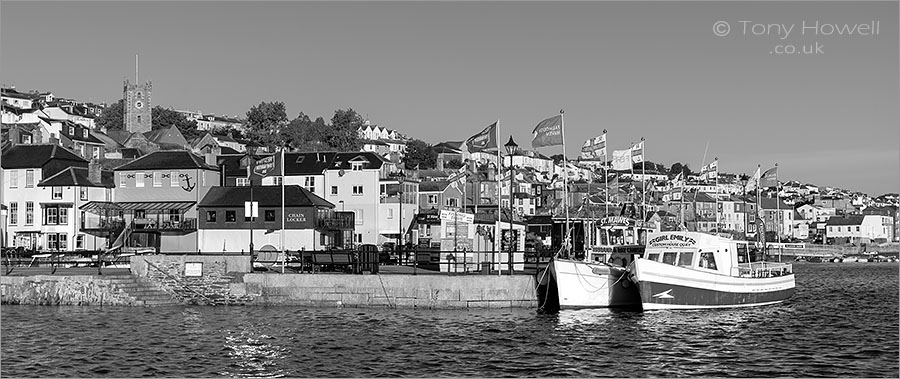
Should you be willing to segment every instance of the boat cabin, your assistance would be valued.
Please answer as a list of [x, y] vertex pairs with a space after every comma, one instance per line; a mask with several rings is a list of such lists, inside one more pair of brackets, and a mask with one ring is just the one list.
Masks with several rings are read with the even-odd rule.
[[763, 277], [784, 275], [791, 273], [791, 265], [765, 261], [765, 254], [757, 250], [753, 242], [735, 240], [710, 234], [695, 232], [655, 232], [649, 234], [643, 258], [649, 260], [700, 271], [738, 277]]

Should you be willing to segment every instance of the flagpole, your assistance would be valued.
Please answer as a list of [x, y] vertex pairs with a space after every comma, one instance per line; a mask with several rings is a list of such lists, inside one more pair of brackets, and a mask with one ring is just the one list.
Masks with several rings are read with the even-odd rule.
[[[631, 181], [632, 181], [631, 185], [632, 189], [636, 192], [636, 188], [633, 183], [634, 181], [634, 165], [633, 158], [634, 158], [633, 154], [635, 146], [635, 145], [632, 141], [629, 151], [628, 156], [629, 154], [629, 161], [631, 177]], [[633, 208], [635, 201], [634, 196], [634, 192], [632, 192], [631, 200]]]
[[[759, 215], [761, 211], [760, 206], [760, 197], [761, 175], [761, 166], [759, 163], [757, 172], [758, 174], [756, 182], [757, 202], [756, 214], [755, 217], [761, 222], [765, 222]], [[757, 242], [764, 239], [765, 236], [760, 237], [759, 232], [760, 228], [757, 222], [756, 234], [757, 238]], [[763, 244], [762, 248], [765, 252], [765, 245]]]
[[608, 144], [606, 138], [607, 131], [605, 128], [603, 131], [604, 152], [603, 159], [603, 164], [606, 194], [605, 195], [605, 211], [604, 218], [609, 216], [609, 198], [608, 175], [608, 169], [606, 165], [607, 159], [608, 158], [607, 153], [607, 146]]
[[[497, 172], [495, 178], [497, 182], [497, 223], [494, 245], [494, 251], [497, 254], [492, 253], [491, 263], [493, 268], [494, 262], [494, 257], [496, 254], [499, 263], [499, 249], [502, 238], [502, 231], [501, 227], [502, 223], [501, 214], [502, 214], [501, 205], [501, 180], [500, 180], [502, 169], [502, 161], [499, 143], [501, 141], [500, 136], [500, 121], [498, 118], [496, 131], [497, 139]], [[498, 263], [498, 277], [501, 273]]]
[[[716, 226], [716, 232], [718, 233], [720, 232], [719, 227], [719, 212], [718, 208], [719, 202], [718, 196], [719, 192], [718, 183], [718, 172], [716, 172], [715, 181], [715, 204]], [[714, 161], [717, 162], [718, 158], [719, 157], [715, 157]], [[716, 162], [716, 171], [718, 171], [718, 167]], [[710, 171], [712, 170], [711, 168]]]
[[646, 209], [646, 191], [647, 193], [646, 184], [646, 180], [645, 161], [646, 163], [645, 154], [645, 146], [644, 142], [645, 140], [643, 136], [641, 139], [641, 146], [642, 168], [642, 221], [646, 221], [647, 210]]
[[[281, 203], [282, 225], [281, 237], [282, 257], [282, 273], [286, 272], [285, 271], [286, 257], [285, 238], [286, 230], [285, 197], [285, 172], [286, 174], [285, 163], [284, 146], [282, 146], [281, 153]], [[314, 238], [315, 241], [315, 235]]]
[[565, 145], [564, 122], [564, 110], [560, 108], [560, 127], [562, 142], [562, 147], [564, 166], [564, 203], [566, 220], [565, 224], [566, 228], [564, 235], [564, 246], [568, 248], [569, 238], [569, 216], [568, 193], [568, 186], [567, 182], [568, 176], [568, 169], [567, 162]]
[[682, 164], [681, 181], [681, 186], [680, 207], [679, 207], [681, 219], [681, 223], [680, 227], [687, 229], [687, 228], [684, 222], [684, 190], [686, 182], [686, 177], [684, 167]]
[[780, 184], [778, 180], [778, 163], [775, 163], [775, 170], [776, 192], [776, 222], [778, 223], [778, 227], [776, 231], [776, 239], [779, 244], [780, 242], [780, 235], [783, 228], [783, 222], [781, 221], [780, 202]]

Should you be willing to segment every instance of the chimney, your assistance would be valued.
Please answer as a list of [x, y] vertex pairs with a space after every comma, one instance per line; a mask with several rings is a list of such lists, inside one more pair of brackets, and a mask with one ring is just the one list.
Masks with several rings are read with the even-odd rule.
[[215, 154], [211, 152], [204, 154], [205, 159], [205, 163], [210, 166], [217, 166], [217, 158]]
[[97, 159], [93, 159], [89, 162], [88, 169], [88, 179], [93, 183], [97, 184], [101, 184], [102, 180], [101, 169], [101, 165]]

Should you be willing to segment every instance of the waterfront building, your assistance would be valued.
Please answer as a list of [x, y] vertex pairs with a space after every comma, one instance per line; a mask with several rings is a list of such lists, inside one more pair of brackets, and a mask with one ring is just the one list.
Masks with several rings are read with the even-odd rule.
[[82, 107], [81, 112], [76, 111], [76, 106], [69, 104], [59, 104], [59, 105], [43, 108], [42, 111], [49, 118], [57, 120], [63, 120], [82, 125], [92, 129], [95, 127], [95, 120], [93, 115], [86, 112]]
[[252, 183], [255, 186], [262, 186], [262, 177], [252, 172], [251, 168], [260, 157], [248, 154], [229, 154], [217, 156], [217, 163], [222, 175], [221, 186], [248, 186]]
[[[419, 207], [418, 179], [409, 174], [399, 175], [397, 165], [372, 152], [340, 152], [312, 153], [286, 152], [285, 157], [285, 173], [284, 184], [289, 185], [299, 185], [330, 202], [342, 211], [349, 211], [355, 214], [355, 233], [353, 238], [354, 244], [374, 244], [379, 245], [389, 242], [396, 242], [402, 233], [405, 241], [409, 236], [409, 231]], [[270, 176], [261, 180], [264, 185], [278, 184], [279, 177]]]
[[817, 222], [825, 222], [831, 217], [835, 216], [836, 212], [835, 208], [830, 208], [817, 205], [809, 204], [804, 204], [796, 209], [803, 219], [812, 221]]
[[438, 170], [444, 170], [447, 163], [456, 161], [462, 163], [467, 159], [467, 155], [463, 150], [463, 141], [445, 141], [437, 144], [433, 146], [434, 151], [437, 153], [436, 166]]
[[43, 144], [39, 145], [19, 145], [6, 149], [2, 156], [3, 180], [3, 200], [8, 212], [5, 240], [12, 246], [35, 250], [68, 251], [101, 248], [106, 245], [106, 237], [88, 238], [90, 226], [85, 215], [79, 211], [81, 205], [94, 201], [109, 201], [112, 197], [110, 176], [104, 179], [99, 164], [91, 164], [70, 150], [58, 145]]
[[422, 211], [433, 209], [442, 210], [458, 210], [462, 205], [462, 192], [455, 183], [446, 180], [436, 181], [424, 180], [419, 185], [419, 209]]
[[891, 217], [879, 215], [848, 215], [843, 217], [833, 217], [829, 218], [825, 225], [826, 229], [826, 239], [827, 243], [842, 244], [849, 243], [853, 244], [858, 243], [883, 243], [893, 240], [893, 222]]
[[[199, 252], [225, 252], [250, 251], [251, 233], [255, 251], [280, 251], [283, 232], [284, 248], [291, 251], [304, 250], [320, 250], [334, 248], [344, 248], [350, 246], [355, 225], [353, 212], [335, 211], [333, 204], [297, 185], [285, 185], [284, 190], [284, 218], [282, 214], [282, 186], [267, 186], [251, 188], [247, 187], [212, 187], [199, 203]], [[258, 203], [258, 215], [253, 219], [246, 213], [245, 202], [250, 201], [252, 196], [253, 201]]]
[[113, 225], [123, 221], [130, 231], [126, 246], [150, 248], [158, 252], [195, 252], [198, 248], [197, 219], [198, 215], [197, 204], [211, 188], [220, 185], [220, 174], [213, 156], [207, 156], [205, 160], [185, 150], [160, 151], [148, 154], [115, 169], [115, 204], [87, 204], [82, 209], [95, 212], [110, 209], [118, 210], [123, 216], [107, 215], [106, 224]]
[[3, 88], [0, 91], [0, 98], [4, 104], [4, 107], [9, 106], [20, 109], [34, 109], [36, 104], [39, 100], [39, 96], [35, 94], [19, 92], [14, 88]]
[[788, 237], [792, 237], [795, 215], [800, 216], [793, 207], [775, 198], [761, 197], [759, 203], [762, 214], [762, 219], [765, 223], [766, 231], [774, 231], [779, 239], [784, 239]]
[[59, 126], [59, 130], [50, 130], [51, 133], [57, 133], [61, 145], [70, 149], [79, 154], [82, 158], [89, 159], [99, 159], [104, 157], [104, 142], [96, 137], [90, 127], [79, 124], [69, 121], [64, 121]]
[[865, 215], [879, 215], [891, 218], [891, 227], [892, 231], [890, 241], [900, 241], [900, 224], [900, 208], [896, 205], [888, 205], [886, 206], [874, 206], [865, 208], [862, 212]]

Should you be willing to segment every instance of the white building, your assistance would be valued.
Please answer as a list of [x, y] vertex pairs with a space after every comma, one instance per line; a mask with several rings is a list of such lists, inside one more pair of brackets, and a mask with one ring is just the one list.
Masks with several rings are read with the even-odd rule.
[[826, 238], [831, 239], [839, 239], [846, 238], [849, 243], [885, 242], [893, 240], [893, 222], [891, 217], [879, 215], [851, 215], [843, 217], [830, 217], [826, 223]]

